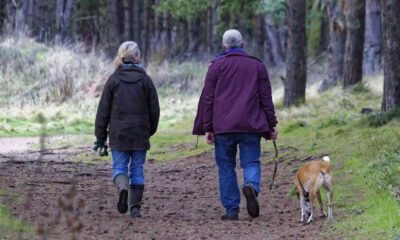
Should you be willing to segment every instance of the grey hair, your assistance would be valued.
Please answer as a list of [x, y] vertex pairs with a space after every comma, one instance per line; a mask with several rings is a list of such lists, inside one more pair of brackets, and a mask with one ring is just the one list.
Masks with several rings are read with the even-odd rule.
[[123, 43], [120, 45], [117, 55], [114, 61], [116, 69], [117, 68], [118, 68], [122, 65], [124, 60], [130, 60], [139, 55], [140, 55], [140, 50], [136, 42], [132, 41], [127, 41]]
[[225, 31], [225, 33], [223, 35], [223, 40], [222, 42], [224, 46], [228, 49], [236, 48], [240, 48], [242, 47], [243, 39], [241, 34], [238, 30], [234, 29], [232, 29]]

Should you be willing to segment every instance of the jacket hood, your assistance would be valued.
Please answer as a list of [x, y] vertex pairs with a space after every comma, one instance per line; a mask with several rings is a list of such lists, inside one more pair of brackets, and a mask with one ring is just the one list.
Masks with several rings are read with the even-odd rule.
[[115, 76], [120, 80], [124, 82], [131, 83], [135, 83], [139, 81], [140, 81], [146, 77], [146, 75], [145, 71], [141, 68], [134, 65], [129, 65], [127, 66], [122, 66], [115, 71]]

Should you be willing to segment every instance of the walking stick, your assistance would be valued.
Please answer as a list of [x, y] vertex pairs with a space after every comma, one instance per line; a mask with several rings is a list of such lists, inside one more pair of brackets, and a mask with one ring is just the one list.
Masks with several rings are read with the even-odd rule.
[[271, 190], [274, 183], [277, 171], [278, 163], [278, 149], [276, 143], [276, 142], [277, 141], [273, 140], [272, 139], [275, 151], [275, 165], [274, 172], [271, 184], [270, 185], [270, 190]]

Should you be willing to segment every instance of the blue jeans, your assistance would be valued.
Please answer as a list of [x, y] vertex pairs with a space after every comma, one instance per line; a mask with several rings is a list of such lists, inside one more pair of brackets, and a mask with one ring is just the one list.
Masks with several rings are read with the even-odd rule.
[[226, 134], [219, 134], [215, 136], [215, 156], [219, 172], [219, 178], [220, 196], [222, 204], [226, 209], [226, 212], [235, 211], [239, 211], [240, 198], [240, 194], [237, 181], [237, 177], [235, 169], [236, 167], [236, 163], [237, 145], [239, 145], [240, 155], [240, 165], [243, 169], [244, 181], [243, 185], [250, 183], [257, 193], [260, 191], [260, 181], [261, 177], [260, 158], [261, 153], [260, 142], [261, 137], [260, 134], [250, 133], [228, 133]]
[[120, 174], [124, 174], [128, 176], [128, 164], [129, 166], [129, 176], [131, 184], [135, 184], [142, 185], [144, 184], [144, 177], [143, 166], [145, 162], [146, 156], [147, 151], [120, 151], [112, 150], [113, 168], [113, 178]]

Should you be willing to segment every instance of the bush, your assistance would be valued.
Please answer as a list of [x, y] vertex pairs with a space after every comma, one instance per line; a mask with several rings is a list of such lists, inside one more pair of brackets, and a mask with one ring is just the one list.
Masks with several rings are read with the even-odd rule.
[[400, 108], [394, 108], [394, 109], [387, 111], [380, 112], [374, 113], [368, 116], [364, 121], [365, 122], [370, 126], [373, 127], [379, 127], [384, 125], [391, 121], [392, 119], [396, 118], [400, 118]]
[[285, 133], [291, 132], [299, 128], [308, 127], [310, 126], [309, 123], [304, 120], [298, 120], [293, 123], [289, 124], [287, 128], [284, 130], [284, 134]]
[[7, 38], [0, 42], [0, 83], [2, 87], [0, 90], [0, 103], [3, 105], [11, 105], [15, 104], [22, 105], [27, 103], [60, 102], [65, 102], [72, 98], [74, 94], [81, 90], [86, 84], [100, 80], [109, 75], [112, 71], [112, 63], [100, 53], [87, 53], [79, 46], [70, 46], [66, 47], [56, 46], [47, 46], [25, 37], [20, 37], [16, 38]]
[[355, 116], [354, 115], [350, 115], [347, 113], [343, 112], [339, 112], [331, 115], [321, 121], [318, 127], [318, 129], [321, 129], [326, 128], [332, 126], [342, 126], [346, 125], [353, 120], [354, 120]]
[[373, 162], [371, 164], [372, 173], [380, 187], [387, 189], [392, 193], [400, 200], [400, 149], [396, 147], [385, 151]]

